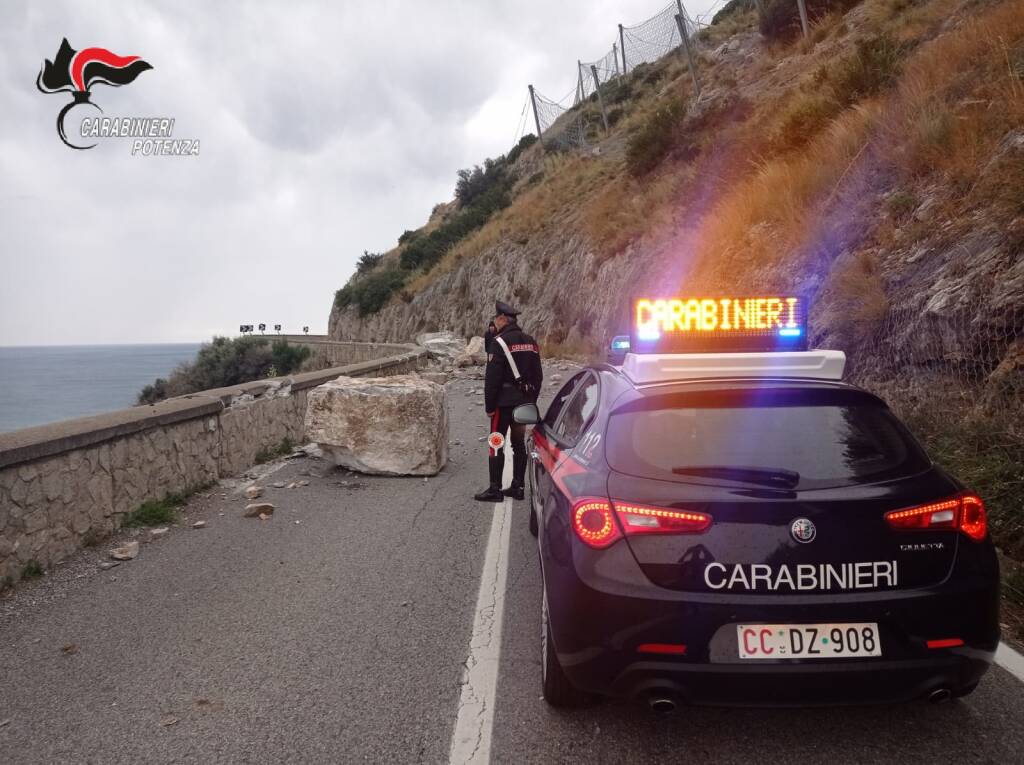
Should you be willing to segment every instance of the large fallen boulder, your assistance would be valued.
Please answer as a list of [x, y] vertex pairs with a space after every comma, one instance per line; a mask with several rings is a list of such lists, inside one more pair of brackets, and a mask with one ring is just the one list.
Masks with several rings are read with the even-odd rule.
[[417, 376], [405, 375], [381, 378], [352, 378], [344, 376], [315, 388], [309, 392], [305, 422], [307, 440], [317, 443], [325, 456], [337, 465], [364, 473], [394, 475], [435, 475], [445, 466], [448, 455], [448, 406], [444, 387]]
[[455, 365], [459, 367], [463, 367], [479, 365], [484, 365], [487, 361], [484, 338], [479, 336], [472, 337], [466, 346], [466, 350], [455, 359]]
[[416, 343], [424, 348], [434, 357], [442, 360], [453, 361], [466, 351], [467, 345], [466, 340], [449, 331], [441, 331], [443, 332], [425, 333], [416, 336]]

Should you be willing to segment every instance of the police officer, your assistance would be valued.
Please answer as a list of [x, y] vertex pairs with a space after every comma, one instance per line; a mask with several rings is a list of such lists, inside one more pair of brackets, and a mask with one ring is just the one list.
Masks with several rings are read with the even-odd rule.
[[[487, 439], [490, 483], [487, 489], [475, 495], [476, 500], [490, 502], [500, 501], [506, 496], [523, 500], [527, 458], [525, 442], [525, 426], [514, 424], [512, 412], [519, 404], [536, 402], [543, 379], [539, 348], [535, 340], [520, 329], [517, 322], [518, 310], [508, 304], [498, 301], [494, 321], [497, 331], [491, 346], [491, 355], [487, 364], [485, 376], [485, 409], [491, 423], [491, 432]], [[502, 476], [504, 465], [504, 446], [506, 435], [509, 431], [513, 450], [513, 480], [507, 489], [502, 490]]]
[[488, 324], [484, 337], [485, 353], [489, 362], [493, 352], [494, 338], [497, 334], [498, 330], [493, 320], [493, 318]]

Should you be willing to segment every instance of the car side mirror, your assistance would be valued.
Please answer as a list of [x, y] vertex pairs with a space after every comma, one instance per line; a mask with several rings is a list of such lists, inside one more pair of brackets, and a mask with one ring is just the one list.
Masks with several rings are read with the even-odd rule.
[[540, 421], [540, 416], [538, 408], [535, 403], [526, 403], [515, 407], [513, 411], [513, 422], [517, 424], [537, 425]]

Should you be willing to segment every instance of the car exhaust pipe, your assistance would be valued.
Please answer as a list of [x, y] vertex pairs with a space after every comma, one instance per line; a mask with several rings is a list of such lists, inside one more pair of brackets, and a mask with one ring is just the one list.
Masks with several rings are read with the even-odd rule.
[[934, 704], [940, 704], [948, 701], [953, 697], [949, 688], [940, 688], [931, 692], [928, 697], [928, 701]]
[[676, 705], [675, 700], [669, 695], [662, 693], [655, 693], [650, 696], [648, 700], [649, 706], [654, 713], [665, 717], [675, 711]]

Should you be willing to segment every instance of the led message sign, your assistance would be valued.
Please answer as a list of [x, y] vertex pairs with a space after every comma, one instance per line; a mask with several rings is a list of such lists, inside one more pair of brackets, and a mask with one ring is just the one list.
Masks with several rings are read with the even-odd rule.
[[633, 301], [631, 346], [635, 352], [732, 351], [799, 350], [806, 349], [806, 306], [803, 298], [795, 296], [767, 296], [763, 297], [676, 297], [638, 298]]

